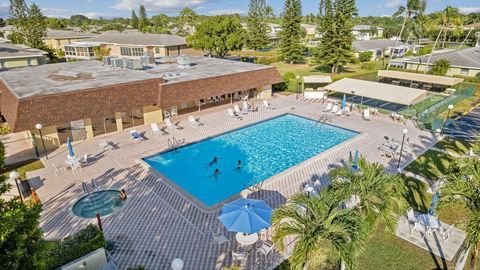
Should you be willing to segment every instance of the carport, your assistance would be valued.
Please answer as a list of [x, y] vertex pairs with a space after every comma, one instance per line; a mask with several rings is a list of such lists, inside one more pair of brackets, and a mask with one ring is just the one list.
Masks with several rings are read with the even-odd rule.
[[407, 86], [413, 88], [420, 88], [426, 90], [439, 90], [443, 91], [454, 86], [463, 82], [464, 78], [458, 78], [445, 76], [441, 76], [426, 74], [407, 72], [387, 70], [378, 70], [378, 81], [394, 85], [403, 86]]
[[404, 106], [402, 107], [413, 105], [425, 99], [428, 91], [419, 89], [368, 81], [348, 78], [344, 78], [325, 87], [326, 90], [351, 95], [350, 99], [352, 100], [356, 97], [360, 97], [360, 105], [365, 105], [383, 108], [389, 110], [396, 111], [399, 107]]

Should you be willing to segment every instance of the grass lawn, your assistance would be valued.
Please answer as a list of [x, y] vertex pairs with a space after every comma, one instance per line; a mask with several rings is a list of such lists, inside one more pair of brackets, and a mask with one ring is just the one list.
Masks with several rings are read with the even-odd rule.
[[8, 178], [8, 176], [10, 172], [15, 170], [19, 173], [21, 181], [26, 179], [26, 172], [44, 168], [43, 163], [39, 160], [33, 159], [35, 160], [31, 160], [11, 165], [6, 166], [0, 170], [0, 173], [6, 175]]
[[[373, 236], [366, 242], [364, 255], [359, 258], [359, 265], [358, 269], [382, 269], [397, 270], [410, 269], [414, 270], [437, 269], [454, 269], [454, 262], [444, 262], [439, 258], [412, 244], [395, 236], [394, 234], [387, 231], [384, 226], [379, 226]], [[405, 178], [409, 190], [407, 199], [411, 206], [417, 211], [422, 212], [426, 212], [431, 203], [432, 195], [426, 192], [427, 186], [423, 183], [410, 178]], [[460, 224], [465, 221], [469, 214], [468, 210], [458, 205], [454, 205], [437, 209], [439, 219], [448, 224]], [[461, 228], [461, 225], [455, 225]]]
[[450, 139], [449, 140], [448, 138], [443, 140], [436, 143], [434, 147], [451, 152], [455, 153], [459, 155], [463, 155], [468, 151], [470, 147], [470, 143], [458, 140]]
[[453, 159], [451, 156], [434, 150], [429, 150], [408, 165], [405, 169], [406, 170], [411, 172], [422, 176], [435, 181], [441, 176], [447, 173], [449, 166]]

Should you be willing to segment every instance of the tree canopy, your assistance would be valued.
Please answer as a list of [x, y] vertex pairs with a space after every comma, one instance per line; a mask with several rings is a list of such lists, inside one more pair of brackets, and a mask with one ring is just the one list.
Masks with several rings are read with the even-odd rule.
[[45, 43], [44, 45], [43, 39], [46, 35], [47, 27], [47, 23], [46, 18], [43, 14], [39, 7], [34, 3], [29, 7], [26, 5], [24, 0], [10, 0], [10, 17], [12, 20], [14, 28], [14, 33], [18, 33], [18, 36], [21, 37], [18, 41], [24, 43], [29, 46], [34, 48], [43, 49], [45, 48]]
[[445, 59], [441, 59], [434, 62], [430, 71], [431, 74], [436, 75], [445, 76], [450, 69], [451, 67], [451, 65], [449, 61]]
[[139, 22], [138, 17], [135, 12], [136, 11], [132, 10], [130, 22], [130, 24], [134, 29], [138, 29], [139, 25]]
[[268, 26], [266, 22], [267, 15], [266, 10], [267, 6], [265, 0], [250, 0], [249, 11], [247, 21], [247, 46], [249, 49], [258, 50], [264, 48], [269, 44], [268, 31]]
[[240, 19], [238, 15], [231, 16], [227, 15], [222, 15], [220, 16], [213, 16], [208, 18], [197, 27], [197, 31], [191, 36], [187, 37], [187, 41], [196, 49], [202, 50], [212, 56], [222, 58], [226, 56], [229, 51], [236, 50], [241, 50], [244, 44], [245, 31], [241, 28]]
[[304, 48], [302, 44], [301, 45], [302, 33], [301, 25], [302, 19], [302, 8], [300, 0], [286, 0], [285, 2], [283, 11], [281, 15], [281, 26], [282, 30], [279, 34], [280, 38], [280, 42], [279, 46], [281, 54], [282, 59], [287, 63], [293, 64], [304, 63], [305, 61]]

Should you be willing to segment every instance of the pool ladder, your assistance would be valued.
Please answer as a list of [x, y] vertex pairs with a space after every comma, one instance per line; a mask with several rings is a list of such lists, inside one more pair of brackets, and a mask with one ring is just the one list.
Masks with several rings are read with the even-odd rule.
[[173, 150], [174, 150], [180, 147], [182, 143], [175, 138], [176, 137], [172, 137], [167, 139], [168, 149]]
[[327, 114], [323, 114], [316, 122], [316, 126], [318, 124], [320, 124], [321, 127], [325, 122], [330, 121], [331, 123], [333, 118], [332, 115]]

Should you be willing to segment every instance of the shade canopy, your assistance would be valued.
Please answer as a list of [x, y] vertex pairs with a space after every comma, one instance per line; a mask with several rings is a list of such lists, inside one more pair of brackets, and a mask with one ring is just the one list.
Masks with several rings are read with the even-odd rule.
[[332, 80], [330, 76], [318, 75], [312, 75], [310, 76], [305, 76], [304, 75], [303, 80], [305, 84], [312, 83], [331, 83], [332, 81]]
[[463, 82], [464, 78], [458, 78], [443, 76], [432, 75], [398, 71], [384, 70], [378, 70], [378, 78], [383, 77], [396, 79], [403, 80], [419, 82], [433, 84], [448, 86], [452, 86]]
[[229, 231], [245, 233], [250, 234], [255, 233], [270, 226], [271, 224], [272, 208], [262, 200], [257, 200], [240, 198], [226, 204], [222, 207], [219, 219]]
[[325, 87], [326, 90], [342, 93], [351, 94], [353, 89], [355, 89], [355, 95], [404, 105], [413, 105], [425, 99], [427, 95], [427, 91], [425, 90], [387, 84], [368, 81], [348, 78], [344, 78], [326, 86]]

